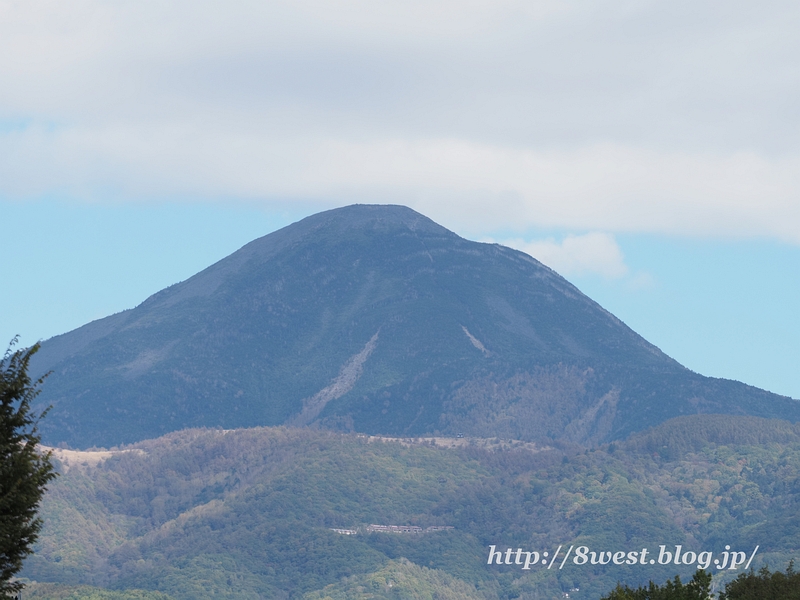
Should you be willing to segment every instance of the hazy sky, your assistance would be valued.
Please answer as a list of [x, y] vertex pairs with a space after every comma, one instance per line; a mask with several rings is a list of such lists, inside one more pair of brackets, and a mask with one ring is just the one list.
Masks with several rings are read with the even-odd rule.
[[357, 202], [404, 203], [471, 239], [499, 241], [523, 249], [550, 265], [679, 361], [704, 374], [729, 377], [800, 398], [800, 317], [800, 95], [800, 4], [795, 2], [607, 1], [584, 2], [450, 1], [202, 1], [0, 1], [0, 231], [3, 241], [3, 282], [0, 286], [0, 340], [21, 333], [23, 344], [61, 333], [90, 320], [137, 304], [156, 290], [185, 278], [252, 239], [318, 210]]

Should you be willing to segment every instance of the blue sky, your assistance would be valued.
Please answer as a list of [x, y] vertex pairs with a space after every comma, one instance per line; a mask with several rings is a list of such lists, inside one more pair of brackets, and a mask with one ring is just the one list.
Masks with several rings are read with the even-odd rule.
[[407, 204], [467, 238], [511, 244], [550, 265], [664, 351], [700, 373], [733, 378], [800, 399], [800, 323], [795, 310], [800, 301], [800, 5], [788, 2], [562, 1], [364, 1], [206, 2], [0, 2], [0, 231], [3, 241], [4, 283], [0, 295], [0, 340], [20, 333], [23, 344], [62, 333], [88, 321], [133, 306], [160, 289], [185, 278], [259, 236], [316, 211], [357, 202]]

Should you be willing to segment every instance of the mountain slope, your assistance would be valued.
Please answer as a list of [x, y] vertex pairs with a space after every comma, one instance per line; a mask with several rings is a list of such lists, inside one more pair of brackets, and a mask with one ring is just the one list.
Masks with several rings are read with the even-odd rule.
[[682, 414], [721, 413], [800, 419], [798, 402], [734, 382], [704, 378], [683, 368], [549, 269], [525, 254], [501, 246], [467, 241], [406, 207], [359, 205], [320, 213], [255, 241], [193, 277], [153, 295], [141, 305], [44, 342], [34, 367], [40, 371], [53, 370], [39, 401], [54, 408], [41, 427], [48, 443], [66, 442], [79, 447], [125, 443], [188, 427], [213, 426], [228, 428], [282, 424], [309, 425], [385, 434], [458, 433], [536, 440], [562, 438], [585, 444], [615, 439]]
[[[765, 563], [782, 569], [800, 548], [800, 425], [748, 417], [695, 415], [672, 420], [623, 442], [587, 450], [563, 444], [561, 449], [472, 438], [394, 441], [358, 435], [292, 428], [253, 428], [242, 430], [185, 430], [114, 452], [55, 451], [62, 460], [62, 475], [50, 486], [42, 507], [43, 528], [36, 553], [26, 561], [24, 576], [34, 580], [127, 589], [158, 590], [178, 600], [261, 598], [487, 598], [556, 598], [595, 599], [621, 581], [632, 585], [692, 574], [696, 565], [566, 563], [563, 569], [486, 564], [490, 546], [551, 553], [583, 545], [597, 551], [658, 551], [660, 544], [693, 552], [710, 551], [719, 559], [726, 548], [749, 553], [761, 546], [752, 565], [756, 570]], [[377, 532], [370, 524], [420, 527], [420, 533]], [[734, 577], [743, 570], [736, 570], [711, 569], [715, 577]]]

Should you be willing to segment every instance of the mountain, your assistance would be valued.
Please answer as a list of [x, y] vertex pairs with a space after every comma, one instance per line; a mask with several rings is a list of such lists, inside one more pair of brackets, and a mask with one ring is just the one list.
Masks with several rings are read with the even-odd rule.
[[718, 413], [800, 420], [799, 402], [733, 381], [706, 378], [682, 367], [547, 267], [523, 253], [499, 245], [470, 242], [406, 207], [357, 205], [319, 213], [257, 240], [189, 279], [157, 293], [135, 308], [94, 322], [44, 342], [33, 367], [39, 373], [51, 370], [38, 404], [53, 407], [41, 428], [46, 442], [83, 448], [127, 443], [190, 427], [314, 426], [340, 430], [397, 435], [441, 434], [512, 438], [530, 441], [560, 439], [587, 445], [618, 439], [683, 414]]
[[[597, 599], [621, 581], [633, 586], [693, 574], [699, 554], [704, 551], [718, 584], [743, 572], [743, 558], [731, 571], [726, 550], [748, 556], [759, 546], [751, 566], [783, 569], [800, 547], [800, 426], [783, 421], [720, 415], [696, 415], [677, 418], [621, 442], [585, 450], [574, 445], [558, 444], [560, 448], [503, 440], [470, 438], [399, 441], [306, 428], [253, 428], [238, 430], [186, 430], [112, 451], [53, 451], [62, 475], [50, 485], [41, 510], [44, 525], [35, 554], [27, 559], [23, 576], [36, 581], [111, 588], [120, 594], [65, 597], [156, 600], [155, 590], [177, 600], [238, 599], [501, 599]], [[562, 567], [486, 564], [491, 546], [554, 554], [561, 545], [560, 561], [570, 546], [605, 553], [605, 562], [569, 560]], [[610, 552], [640, 552], [644, 547], [657, 560], [660, 544], [672, 553], [678, 544], [685, 552], [680, 564], [613, 564]], [[417, 527], [416, 533], [382, 531], [369, 525]], [[717, 570], [710, 558], [727, 562]]]

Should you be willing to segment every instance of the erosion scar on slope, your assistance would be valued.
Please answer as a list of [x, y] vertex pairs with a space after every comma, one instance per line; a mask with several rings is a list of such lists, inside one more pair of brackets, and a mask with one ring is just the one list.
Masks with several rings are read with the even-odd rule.
[[365, 362], [376, 347], [379, 331], [374, 334], [361, 351], [350, 358], [341, 369], [339, 374], [329, 385], [318, 392], [313, 396], [304, 400], [302, 411], [287, 423], [294, 426], [304, 426], [312, 422], [329, 402], [342, 396], [351, 390], [363, 372], [363, 366]]
[[462, 325], [462, 329], [470, 341], [472, 345], [483, 353], [487, 356], [491, 354], [485, 347], [480, 340], [479, 340], [474, 336], [469, 331], [466, 327]]

